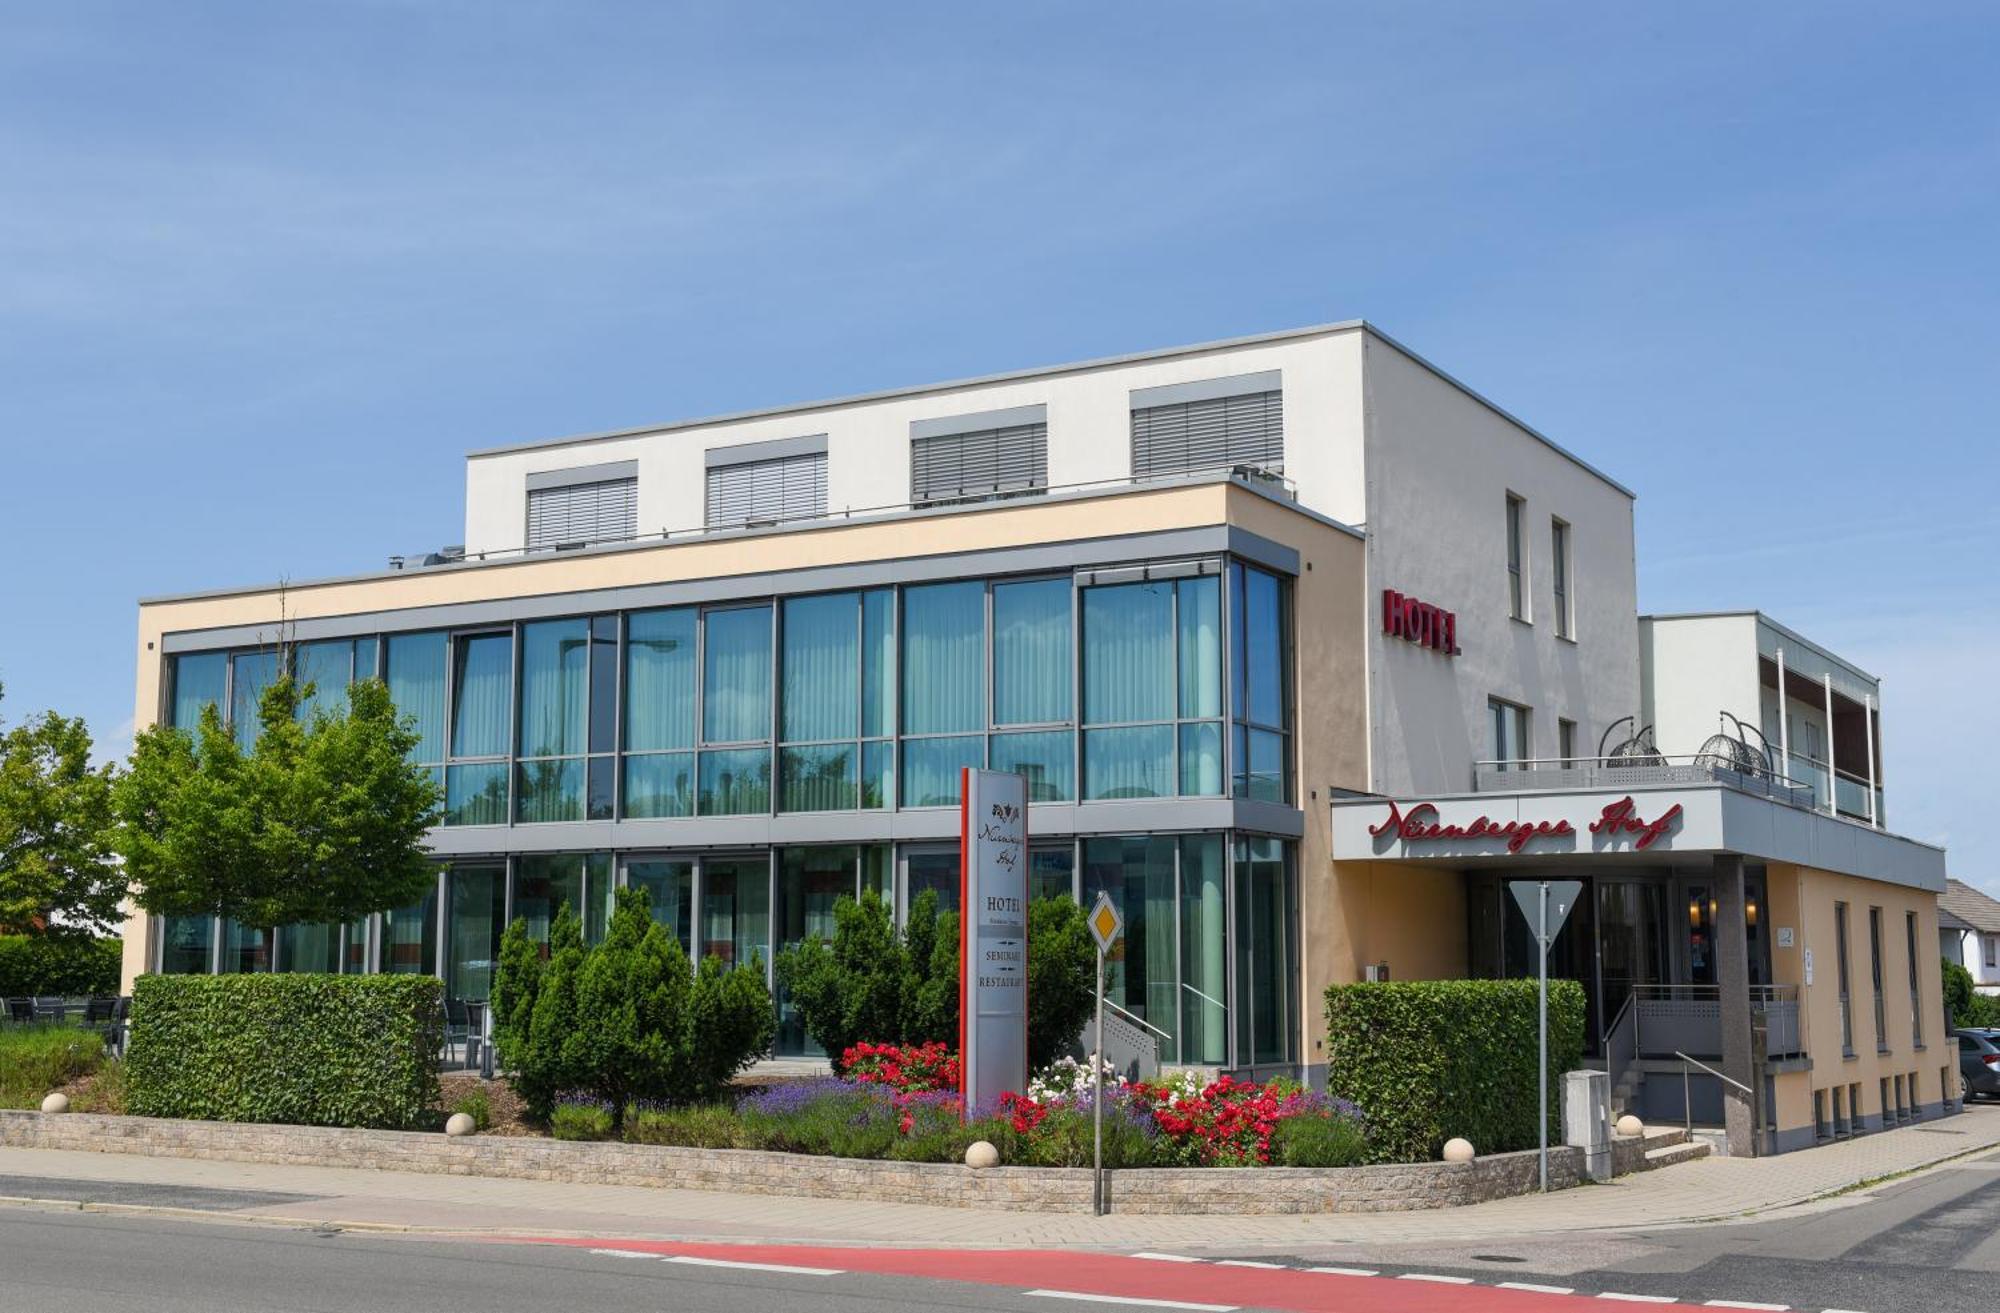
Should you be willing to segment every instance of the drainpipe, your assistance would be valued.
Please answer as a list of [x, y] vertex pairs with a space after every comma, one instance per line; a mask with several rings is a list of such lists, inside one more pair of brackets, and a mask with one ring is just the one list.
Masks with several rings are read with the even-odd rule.
[[1876, 828], [1881, 828], [1878, 806], [1876, 759], [1876, 749], [1874, 731], [1875, 712], [1873, 698], [1871, 694], [1864, 697], [1864, 711], [1868, 768], [1868, 807], [1870, 824]]
[[1830, 673], [1822, 673], [1826, 722], [1826, 741], [1828, 756], [1826, 766], [1828, 773], [1828, 815], [1837, 815], [1837, 772], [1834, 730], [1833, 696], [1831, 686]]

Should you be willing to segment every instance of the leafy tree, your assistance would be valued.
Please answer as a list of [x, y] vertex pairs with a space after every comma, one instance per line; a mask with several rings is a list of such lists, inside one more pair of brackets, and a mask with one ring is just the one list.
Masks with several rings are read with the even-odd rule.
[[1942, 959], [1942, 988], [1945, 1013], [1952, 1027], [1969, 1027], [1977, 1024], [1970, 1019], [1975, 992], [1972, 976], [1964, 966], [1949, 959]]
[[904, 995], [903, 946], [895, 929], [889, 906], [871, 889], [858, 900], [839, 898], [834, 909], [835, 930], [831, 941], [815, 937], [782, 950], [775, 961], [776, 973], [792, 1003], [806, 1020], [809, 1033], [838, 1066], [844, 1050], [858, 1042], [900, 1037], [903, 1032], [902, 1002]]
[[410, 724], [397, 718], [385, 684], [367, 679], [348, 686], [346, 710], [301, 718], [300, 709], [315, 690], [283, 674], [261, 694], [257, 740], [246, 753], [211, 705], [192, 732], [161, 725], [136, 737], [131, 763], [114, 790], [119, 845], [138, 905], [158, 915], [220, 915], [254, 927], [342, 922], [415, 902], [436, 878], [424, 841], [439, 812], [440, 792], [431, 773], [408, 760], [418, 738]]
[[[811, 938], [780, 953], [776, 971], [812, 1036], [837, 1063], [844, 1050], [860, 1041], [917, 1044], [934, 1040], [957, 1046], [959, 1022], [960, 916], [954, 912], [938, 912], [936, 893], [927, 890], [912, 902], [902, 935], [896, 934], [887, 907], [871, 890], [858, 902], [844, 898], [836, 902], [833, 940]], [[1069, 897], [1033, 900], [1029, 912], [1028, 997], [1030, 1067], [1039, 1070], [1069, 1050], [1093, 1006], [1095, 949], [1081, 911]]]
[[1028, 969], [1028, 1042], [1030, 1071], [1040, 1071], [1070, 1051], [1094, 1011], [1096, 947], [1083, 910], [1067, 895], [1032, 900], [1029, 910]]
[[0, 734], [0, 930], [27, 935], [81, 938], [114, 930], [121, 918], [120, 907], [127, 890], [126, 878], [112, 847], [114, 766], [90, 767], [92, 741], [84, 722], [49, 712]]
[[643, 1101], [686, 1103], [714, 1099], [737, 1073], [770, 1048], [775, 1022], [761, 963], [731, 968], [712, 955], [696, 970], [669, 930], [653, 921], [646, 890], [621, 889], [602, 944], [586, 948], [577, 915], [565, 904], [551, 926], [548, 959], [543, 962], [521, 919], [504, 932], [494, 995], [497, 1053], [531, 1117], [546, 1123], [564, 1093], [586, 1093], [609, 1106], [615, 1133], [634, 1104]]

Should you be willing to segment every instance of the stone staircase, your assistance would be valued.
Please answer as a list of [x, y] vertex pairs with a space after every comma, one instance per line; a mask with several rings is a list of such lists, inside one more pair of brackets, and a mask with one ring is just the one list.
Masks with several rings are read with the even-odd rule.
[[1684, 1128], [1676, 1128], [1657, 1130], [1649, 1129], [1644, 1136], [1644, 1154], [1633, 1170], [1648, 1171], [1711, 1156], [1714, 1147], [1706, 1139], [1691, 1137]]

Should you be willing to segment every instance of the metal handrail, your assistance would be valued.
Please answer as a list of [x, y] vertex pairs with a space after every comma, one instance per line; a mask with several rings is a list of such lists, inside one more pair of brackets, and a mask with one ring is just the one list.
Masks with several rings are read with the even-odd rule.
[[1107, 998], [1103, 1001], [1105, 1007], [1125, 1020], [1150, 1032], [1162, 1039], [1172, 1040], [1171, 1034], [1132, 1014]]
[[[1473, 762], [1475, 774], [1481, 770], [1502, 773], [1566, 770], [1601, 770], [1637, 773], [1649, 767], [1670, 766], [1695, 766], [1704, 754], [1675, 754], [1653, 753], [1648, 759], [1624, 759], [1594, 756], [1576, 756], [1564, 758], [1484, 759]], [[1810, 782], [1790, 777], [1774, 763], [1772, 768], [1747, 773], [1719, 763], [1709, 763], [1705, 768], [1713, 772], [1763, 779], [1786, 787], [1809, 790], [1813, 787]]]
[[1738, 1081], [1686, 1054], [1677, 1050], [1674, 1055], [1683, 1062], [1683, 1097], [1684, 1129], [1691, 1138], [1692, 1132], [1691, 1079], [1690, 1066], [1698, 1068], [1727, 1085], [1740, 1091], [1753, 1100], [1753, 1118], [1755, 1095], [1749, 1087]]
[[1679, 1051], [1675, 1051], [1675, 1057], [1697, 1068], [1748, 1095], [1753, 1093], [1750, 1087], [1690, 1056]]
[[1209, 995], [1188, 983], [1182, 982], [1181, 987], [1203, 1001], [1218, 1007], [1226, 1007], [1226, 1003]]
[[995, 490], [984, 496], [968, 493], [923, 501], [910, 501], [724, 524], [694, 526], [572, 540], [560, 543], [462, 552], [430, 564], [422, 553], [390, 556], [391, 569], [415, 571], [483, 562], [560, 556], [582, 548], [695, 540], [719, 534], [769, 530], [784, 526], [835, 524], [856, 518], [912, 511], [963, 509], [988, 503], [1004, 503], [1048, 495], [1222, 481], [1275, 487], [1293, 500], [1297, 500], [1297, 483], [1279, 473], [1264, 470], [1253, 463], [1235, 462], [1159, 475], [1132, 475], [1056, 485]]

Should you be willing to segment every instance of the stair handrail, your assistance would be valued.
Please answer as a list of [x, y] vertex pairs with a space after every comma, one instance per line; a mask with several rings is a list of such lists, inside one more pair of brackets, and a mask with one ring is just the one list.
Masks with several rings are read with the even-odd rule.
[[1754, 1102], [1755, 1096], [1750, 1087], [1676, 1049], [1674, 1056], [1683, 1062], [1683, 1098], [1684, 1126], [1688, 1136], [1692, 1136], [1691, 1077], [1690, 1066], [1698, 1068], [1727, 1085], [1740, 1091]]
[[1130, 1013], [1108, 998], [1102, 1000], [1106, 1009], [1127, 1021], [1150, 1032], [1161, 1039], [1172, 1040], [1171, 1034]]

